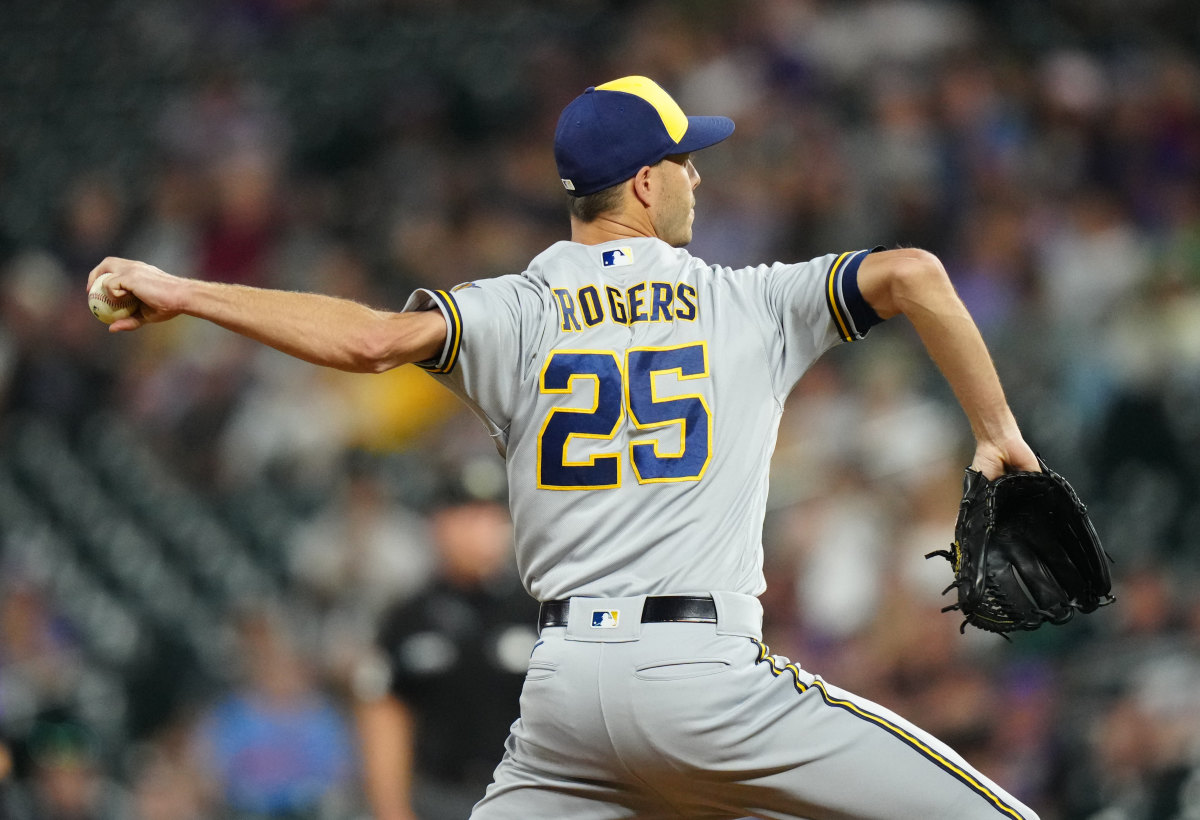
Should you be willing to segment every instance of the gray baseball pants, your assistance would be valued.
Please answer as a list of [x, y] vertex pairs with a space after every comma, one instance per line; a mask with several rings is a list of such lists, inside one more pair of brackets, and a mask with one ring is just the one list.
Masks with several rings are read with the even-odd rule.
[[567, 626], [546, 628], [533, 652], [521, 699], [521, 716], [513, 727], [493, 782], [472, 813], [472, 820], [663, 818], [768, 818], [914, 820], [1037, 820], [1037, 815], [983, 776], [946, 745], [881, 706], [833, 686], [768, 651], [761, 641], [761, 609], [755, 597], [716, 592], [718, 623], [640, 623], [641, 598], [572, 598]]

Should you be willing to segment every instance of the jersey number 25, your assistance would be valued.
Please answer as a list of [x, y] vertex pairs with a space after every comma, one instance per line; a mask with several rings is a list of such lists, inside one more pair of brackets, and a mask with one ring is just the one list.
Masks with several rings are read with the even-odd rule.
[[568, 449], [573, 439], [581, 438], [614, 441], [625, 425], [626, 413], [636, 432], [675, 427], [679, 435], [679, 447], [660, 449], [659, 439], [639, 440], [630, 435], [629, 460], [639, 483], [700, 480], [709, 462], [712, 433], [712, 416], [703, 394], [657, 395], [656, 376], [673, 373], [679, 382], [709, 378], [706, 347], [702, 342], [684, 346], [664, 348], [632, 348], [627, 351], [623, 368], [615, 351], [555, 351], [549, 356], [541, 374], [541, 393], [574, 394], [582, 379], [593, 383], [593, 407], [584, 409], [556, 407], [548, 413], [538, 437], [538, 486], [545, 489], [566, 490], [602, 489], [621, 486], [621, 451], [593, 454], [584, 461], [569, 461]]

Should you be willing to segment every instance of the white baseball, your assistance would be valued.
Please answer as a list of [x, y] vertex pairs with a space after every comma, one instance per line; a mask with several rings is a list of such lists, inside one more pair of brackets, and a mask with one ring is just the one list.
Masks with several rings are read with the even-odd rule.
[[93, 284], [89, 292], [88, 303], [91, 311], [95, 317], [106, 324], [110, 324], [120, 319], [126, 318], [136, 312], [140, 304], [136, 297], [128, 293], [119, 297], [112, 294], [107, 287], [106, 280], [113, 274], [105, 273], [98, 277]]

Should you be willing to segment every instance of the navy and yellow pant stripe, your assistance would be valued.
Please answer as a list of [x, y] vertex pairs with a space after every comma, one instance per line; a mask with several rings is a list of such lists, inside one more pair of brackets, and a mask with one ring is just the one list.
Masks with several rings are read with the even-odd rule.
[[755, 640], [759, 653], [756, 663], [766, 663], [776, 678], [789, 673], [797, 691], [803, 693], [815, 690], [828, 707], [840, 709], [887, 732], [962, 783], [992, 806], [1000, 816], [1016, 820], [1026, 820], [1026, 816], [1012, 806], [975, 772], [940, 751], [909, 729], [867, 709], [862, 704], [834, 695], [822, 680], [815, 678], [809, 683], [803, 680], [799, 667], [793, 663], [783, 663], [771, 654], [767, 645]]

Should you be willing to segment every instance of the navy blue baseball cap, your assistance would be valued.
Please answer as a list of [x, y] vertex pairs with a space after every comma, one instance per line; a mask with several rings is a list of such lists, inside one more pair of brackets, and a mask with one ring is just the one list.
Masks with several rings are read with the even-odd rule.
[[633, 177], [641, 167], [655, 164], [667, 156], [697, 151], [723, 141], [736, 127], [731, 119], [721, 116], [687, 116], [673, 99], [655, 82], [645, 77], [629, 76], [590, 88], [567, 105], [559, 119], [555, 136], [554, 153], [562, 184], [572, 196], [582, 196], [594, 193]]

